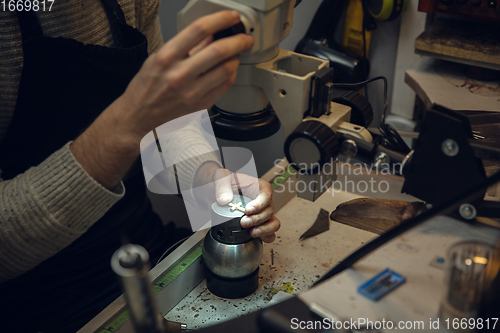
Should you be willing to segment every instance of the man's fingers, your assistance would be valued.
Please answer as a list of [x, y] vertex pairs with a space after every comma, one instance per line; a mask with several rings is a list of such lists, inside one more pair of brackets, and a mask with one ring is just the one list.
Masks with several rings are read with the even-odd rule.
[[226, 82], [215, 87], [206, 87], [208, 88], [213, 88], [207, 91], [199, 100], [197, 104], [198, 105], [198, 109], [203, 109], [207, 108], [207, 109], [214, 105], [217, 100], [219, 100], [222, 95], [231, 87], [233, 82], [234, 82], [234, 78], [227, 80]]
[[189, 58], [182, 65], [194, 69], [191, 73], [194, 78], [210, 70], [223, 62], [227, 59], [231, 58], [252, 47], [254, 42], [253, 37], [243, 34], [239, 34], [234, 36], [229, 37], [218, 40], [212, 43]]
[[208, 45], [213, 41], [213, 35], [206, 37], [204, 40], [192, 49], [189, 52], [189, 56], [192, 56], [197, 53]]
[[272, 201], [271, 204], [268, 206], [263, 210], [257, 214], [252, 215], [248, 216], [243, 216], [240, 223], [243, 228], [249, 228], [253, 226], [257, 226], [269, 220], [270, 220], [273, 215], [274, 211], [274, 207]]
[[219, 31], [229, 28], [237, 24], [240, 20], [239, 12], [233, 11], [223, 11], [202, 17], [191, 24], [180, 32], [158, 51], [161, 56], [165, 56], [169, 54], [174, 50], [175, 54], [174, 58], [185, 58], [189, 52], [206, 38], [214, 34]]
[[248, 204], [246, 206], [246, 213], [251, 215], [260, 212], [270, 205], [272, 201], [272, 197], [269, 194], [265, 193], [260, 193], [257, 197], [257, 198], [252, 201]]
[[254, 238], [260, 238], [268, 236], [273, 234], [280, 229], [281, 224], [279, 220], [274, 216], [269, 220], [269, 221], [261, 225], [254, 227], [250, 230], [250, 235]]
[[240, 61], [238, 56], [235, 56], [224, 63], [203, 75], [197, 82], [197, 86], [199, 90], [199, 95], [203, 96], [211, 91], [215, 87], [220, 87], [221, 85], [227, 87], [234, 82], [234, 77], [236, 74]]
[[271, 184], [263, 179], [259, 178], [259, 183], [260, 191], [261, 193], [265, 193], [272, 197], [273, 189]]
[[266, 243], [270, 243], [274, 242], [275, 238], [276, 240], [276, 236], [277, 235], [273, 234], [268, 236], [262, 237], [261, 236], [261, 240]]
[[233, 196], [232, 185], [233, 177], [231, 173], [227, 170], [223, 169], [220, 169], [215, 172], [214, 178], [216, 191], [216, 198], [217, 202], [221, 205], [226, 205], [233, 200]]
[[252, 201], [246, 206], [247, 214], [253, 214], [257, 213], [261, 211], [268, 206], [272, 201], [272, 193], [273, 189], [269, 182], [262, 179], [259, 179], [260, 194], [258, 195], [256, 199]]

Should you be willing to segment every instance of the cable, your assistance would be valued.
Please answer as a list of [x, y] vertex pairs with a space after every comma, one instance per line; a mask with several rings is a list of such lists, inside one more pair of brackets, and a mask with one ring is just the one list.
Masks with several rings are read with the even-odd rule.
[[357, 88], [362, 87], [368, 84], [369, 83], [379, 80], [383, 80], [384, 84], [384, 108], [381, 119], [381, 123], [385, 123], [385, 117], [388, 107], [388, 82], [386, 77], [382, 76], [379, 76], [374, 78], [360, 82], [356, 83], [332, 83], [334, 87], [347, 88]]
[[356, 88], [361, 87], [369, 83], [379, 80], [383, 80], [384, 84], [384, 107], [379, 128], [379, 130], [386, 141], [384, 142], [392, 149], [403, 153], [408, 154], [411, 150], [394, 128], [390, 125], [386, 123], [386, 116], [388, 108], [388, 82], [386, 77], [382, 76], [380, 76], [364, 81], [350, 84], [346, 83], [333, 83], [333, 87], [350, 88]]
[[166, 250], [158, 260], [156, 264], [154, 265], [157, 266], [169, 253], [170, 255], [171, 250], [173, 251], [179, 245], [191, 236], [187, 236], [180, 240], [175, 243]]
[[374, 78], [360, 82], [356, 83], [332, 83], [334, 87], [347, 88], [358, 88], [363, 86], [369, 83], [379, 80], [383, 80], [384, 82], [384, 111], [382, 116], [382, 120], [384, 123], [385, 115], [385, 114], [388, 108], [388, 99], [387, 95], [388, 85], [387, 78], [383, 76], [379, 76]]
[[382, 130], [384, 130], [386, 134], [385, 137], [389, 139], [391, 142], [392, 146], [406, 154], [408, 154], [411, 150], [408, 146], [404, 140], [399, 134], [395, 128], [389, 124], [383, 123], [379, 128], [383, 126]]
[[480, 183], [474, 185], [450, 199], [446, 200], [441, 204], [434, 207], [393, 228], [354, 252], [336, 266], [320, 279], [313, 284], [318, 284], [340, 273], [353, 265], [367, 255], [381, 246], [405, 232], [421, 224], [431, 218], [437, 215], [443, 215], [451, 213], [458, 208], [461, 204], [475, 200], [480, 193], [490, 186], [495, 184], [500, 181], [500, 171]]

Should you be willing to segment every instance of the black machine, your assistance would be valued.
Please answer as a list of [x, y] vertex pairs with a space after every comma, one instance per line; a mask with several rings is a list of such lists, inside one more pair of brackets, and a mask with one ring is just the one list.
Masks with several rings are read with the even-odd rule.
[[[340, 1], [323, 1], [317, 11], [307, 32], [295, 48], [295, 52], [313, 56], [324, 59], [330, 60], [330, 67], [334, 69], [335, 75], [333, 82], [344, 83], [353, 83], [362, 81], [367, 78], [370, 69], [368, 60], [351, 54], [343, 50], [341, 46], [334, 41], [335, 32], [348, 3], [346, 0]], [[365, 17], [370, 23], [368, 28], [373, 29], [373, 22], [366, 14]]]

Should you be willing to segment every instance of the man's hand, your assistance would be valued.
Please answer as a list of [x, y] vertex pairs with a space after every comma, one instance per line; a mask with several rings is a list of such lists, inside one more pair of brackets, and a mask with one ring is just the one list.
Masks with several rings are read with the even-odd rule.
[[215, 181], [217, 202], [222, 205], [227, 204], [233, 200], [233, 193], [238, 194], [238, 189], [237, 184], [238, 184], [245, 195], [253, 200], [246, 205], [246, 215], [243, 216], [240, 223], [243, 228], [251, 228], [250, 235], [255, 238], [260, 238], [265, 242], [270, 243], [274, 241], [276, 237], [275, 232], [279, 230], [280, 226], [280, 222], [274, 215], [274, 205], [272, 199], [272, 194], [273, 190], [271, 184], [263, 179], [259, 179], [243, 174], [230, 174], [226, 169], [220, 169], [214, 175]]
[[73, 142], [71, 149], [76, 159], [91, 176], [107, 188], [112, 188], [118, 184], [140, 153], [140, 141], [147, 133], [168, 121], [211, 106], [220, 98], [234, 82], [239, 64], [238, 54], [252, 47], [253, 37], [241, 34], [211, 42], [213, 34], [237, 24], [240, 20], [238, 12], [223, 11], [199, 19], [186, 28], [162, 47], [158, 52], [147, 59], [138, 73], [130, 83], [124, 94], [105, 110], [88, 129]]
[[233, 200], [234, 195], [238, 193], [238, 183], [244, 195], [254, 200], [246, 205], [246, 215], [243, 216], [240, 223], [243, 228], [251, 228], [250, 235], [255, 238], [260, 238], [265, 242], [270, 243], [274, 241], [276, 237], [274, 233], [280, 229], [280, 222], [274, 215], [274, 207], [272, 199], [273, 188], [267, 181], [243, 174], [235, 174], [226, 169], [222, 169], [214, 163], [206, 163], [199, 170], [195, 182], [195, 186], [208, 183], [200, 178], [209, 179], [215, 184], [215, 193], [213, 188], [208, 190], [212, 193], [206, 193], [207, 187], [204, 194], [198, 193], [204, 196], [205, 202], [210, 203], [216, 200], [221, 205], [226, 205]]
[[238, 23], [240, 19], [238, 12], [228, 11], [223, 11], [199, 19], [182, 31], [148, 59], [141, 70], [132, 81], [121, 99], [123, 109], [127, 110], [126, 114], [120, 114], [129, 118], [124, 126], [131, 126], [125, 129], [126, 133], [137, 132], [138, 137], [142, 139], [144, 135], [157, 126], [186, 114], [211, 107], [234, 82], [239, 64], [239, 53], [252, 47], [254, 41], [251, 36], [240, 34], [212, 42], [212, 37], [214, 33], [232, 26]]

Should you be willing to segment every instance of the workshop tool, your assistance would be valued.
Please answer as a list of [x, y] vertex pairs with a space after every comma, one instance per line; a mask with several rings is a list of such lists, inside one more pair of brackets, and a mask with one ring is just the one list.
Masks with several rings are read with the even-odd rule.
[[252, 293], [258, 288], [259, 274], [259, 265], [263, 255], [262, 241], [251, 237], [248, 229], [242, 228], [240, 223], [241, 217], [245, 215], [244, 208], [251, 200], [241, 195], [235, 195], [232, 202], [227, 205], [221, 206], [216, 202], [212, 204], [212, 227], [204, 239], [202, 253], [206, 269], [207, 288], [215, 295], [226, 298], [242, 298]]
[[201, 244], [197, 245], [192, 251], [188, 253], [173, 267], [165, 272], [157, 278], [152, 287], [149, 277], [149, 255], [145, 249], [138, 245], [126, 244], [116, 251], [112, 258], [111, 263], [112, 268], [120, 278], [125, 291], [125, 296], [128, 304], [134, 304], [133, 308], [126, 307], [122, 309], [95, 332], [101, 333], [112, 332], [116, 332], [126, 324], [131, 318], [138, 318], [132, 320], [134, 326], [139, 333], [150, 328], [155, 332], [157, 324], [165, 332], [174, 332], [188, 330], [186, 324], [164, 320], [157, 308], [156, 301], [152, 295], [156, 295], [163, 290], [176, 278], [201, 256]]
[[299, 241], [305, 240], [306, 239], [317, 235], [329, 230], [329, 226], [330, 222], [328, 216], [328, 211], [321, 209], [319, 214], [318, 215], [316, 220], [313, 224], [305, 233], [300, 236]]
[[159, 311], [151, 289], [151, 283], [148, 275], [150, 268], [148, 252], [142, 246], [131, 244], [126, 244], [118, 249], [113, 255], [111, 261], [111, 265], [114, 271], [119, 277], [124, 290], [130, 313], [131, 318], [136, 332], [141, 333], [160, 333], [164, 331], [163, 317]]
[[368, 0], [367, 3], [368, 10], [371, 16], [380, 21], [391, 21], [399, 18], [406, 9], [408, 4], [408, 0], [391, 0], [387, 1], [381, 0]]
[[[335, 41], [336, 31], [338, 29], [349, 0], [339, 1], [324, 0], [320, 5], [316, 12], [311, 24], [305, 35], [299, 42], [296, 47], [295, 52], [328, 59], [335, 73], [335, 82], [357, 82], [367, 79], [370, 66], [367, 57], [363, 57], [363, 51], [360, 56], [349, 52]], [[369, 30], [374, 30], [372, 25], [365, 27]], [[355, 31], [359, 33], [362, 31]]]
[[385, 270], [361, 285], [358, 289], [359, 293], [374, 301], [379, 299], [406, 281], [406, 278], [400, 275], [389, 269]]
[[[452, 321], [457, 317], [459, 321], [463, 318], [476, 318], [478, 313], [482, 293], [490, 287], [485, 278], [487, 265], [492, 256], [494, 247], [490, 244], [478, 241], [465, 241], [453, 245], [448, 252], [448, 263], [446, 279], [447, 285], [447, 289], [440, 307], [439, 315], [443, 321], [448, 319]], [[460, 328], [460, 332], [467, 332], [471, 330]]]
[[399, 224], [413, 217], [419, 213], [426, 210], [424, 202], [412, 202], [401, 200], [375, 199], [369, 198], [358, 198], [340, 204], [330, 215], [331, 220], [364, 230], [373, 232], [379, 235]]
[[372, 34], [372, 30], [367, 30], [366, 27], [367, 20], [372, 18], [368, 16], [364, 7], [363, 0], [349, 0], [345, 14], [346, 18], [344, 24], [342, 42], [342, 48], [352, 54], [358, 57], [361, 57], [368, 60]]

